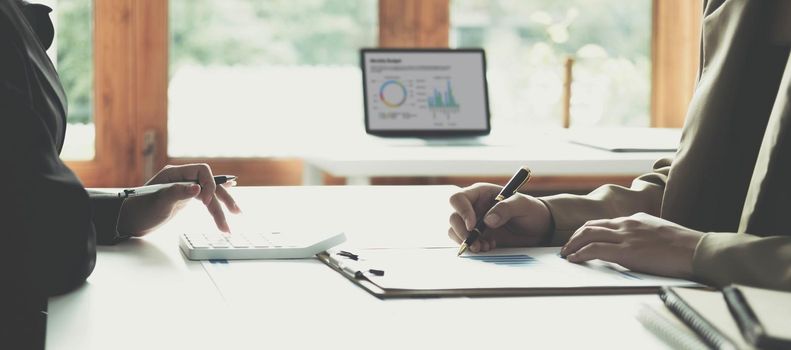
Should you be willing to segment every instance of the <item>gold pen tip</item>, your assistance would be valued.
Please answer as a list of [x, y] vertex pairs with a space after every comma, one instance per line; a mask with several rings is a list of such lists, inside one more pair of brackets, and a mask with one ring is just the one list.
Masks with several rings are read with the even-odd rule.
[[468, 246], [466, 243], [463, 243], [460, 247], [459, 251], [457, 252], [457, 256], [459, 256], [465, 252], [467, 250]]

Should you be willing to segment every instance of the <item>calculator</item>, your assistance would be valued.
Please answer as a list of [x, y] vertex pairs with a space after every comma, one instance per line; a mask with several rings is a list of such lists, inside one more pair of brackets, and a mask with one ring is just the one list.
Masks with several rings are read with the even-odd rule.
[[245, 259], [299, 259], [312, 257], [319, 253], [345, 242], [346, 238], [344, 232], [337, 233], [319, 234], [296, 231], [263, 231], [259, 232], [237, 233], [207, 232], [200, 232], [184, 233], [180, 235], [179, 246], [187, 258], [191, 260], [201, 260], [224, 259], [228, 260]]

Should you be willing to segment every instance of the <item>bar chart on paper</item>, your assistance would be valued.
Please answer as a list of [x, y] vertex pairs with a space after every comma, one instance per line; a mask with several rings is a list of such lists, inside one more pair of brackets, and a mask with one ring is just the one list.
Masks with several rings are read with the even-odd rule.
[[478, 261], [484, 263], [504, 266], [519, 267], [531, 266], [539, 263], [536, 259], [528, 255], [521, 254], [519, 255], [480, 255], [482, 256], [475, 255], [463, 256], [459, 258], [471, 260], [472, 261]]

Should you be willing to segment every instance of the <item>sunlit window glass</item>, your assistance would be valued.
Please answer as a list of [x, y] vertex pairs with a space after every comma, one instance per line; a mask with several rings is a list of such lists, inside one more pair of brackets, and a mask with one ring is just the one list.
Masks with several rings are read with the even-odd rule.
[[171, 0], [170, 5], [170, 24], [171, 28], [169, 102], [169, 155], [174, 156], [262, 156], [287, 154], [320, 133], [328, 131], [348, 132], [364, 130], [362, 122], [362, 98], [358, 51], [362, 47], [376, 46], [377, 32], [376, 0]]
[[88, 160], [93, 158], [95, 153], [95, 132], [93, 110], [94, 83], [93, 54], [93, 25], [92, 0], [44, 0], [35, 2], [44, 4], [54, 9], [50, 16], [55, 28], [55, 35], [53, 43], [48, 53], [56, 67], [62, 84], [66, 92], [68, 105], [66, 137], [61, 157], [67, 160]]
[[573, 71], [571, 107], [571, 126], [649, 126], [650, 90], [651, 0], [587, 0], [556, 1], [550, 0], [453, 0], [451, 4], [451, 45], [457, 47], [484, 47], [487, 51], [488, 73], [494, 128], [500, 120], [515, 123], [527, 128], [560, 126], [564, 75], [565, 58], [573, 58]]

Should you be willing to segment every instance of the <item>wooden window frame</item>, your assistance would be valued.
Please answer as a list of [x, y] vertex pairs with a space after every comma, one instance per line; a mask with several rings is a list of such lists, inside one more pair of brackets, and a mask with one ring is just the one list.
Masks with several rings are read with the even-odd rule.
[[653, 0], [652, 13], [652, 78], [651, 101], [651, 127], [683, 127], [688, 105], [694, 91], [698, 74], [700, 46], [700, 29], [703, 10], [701, 1], [679, 0]]
[[[172, 158], [167, 155], [167, 105], [169, 32], [168, 19], [168, 1], [144, 0], [94, 0], [94, 35], [96, 151], [94, 160], [68, 162], [87, 186], [137, 186], [165, 164], [210, 163], [217, 173], [233, 173], [239, 175], [241, 185], [301, 185], [302, 161], [298, 159], [243, 158]], [[651, 125], [655, 127], [682, 127], [697, 75], [701, 2], [686, 0], [652, 0], [652, 66]], [[447, 47], [450, 27], [450, 0], [379, 0], [379, 47]], [[546, 188], [553, 189], [587, 180], [576, 177], [567, 179], [557, 178], [547, 182]], [[431, 180], [415, 179], [400, 181], [384, 179], [384, 183], [435, 183]], [[592, 185], [609, 181], [624, 182], [624, 179], [592, 178], [587, 181]], [[326, 178], [331, 185], [343, 183], [342, 179]], [[448, 178], [441, 178], [442, 183], [456, 182]]]
[[[76, 172], [87, 187], [119, 187], [141, 184], [145, 177], [144, 170], [147, 166], [157, 169], [168, 162], [166, 154], [167, 136], [167, 112], [168, 42], [167, 1], [139, 0], [93, 0], [94, 36], [94, 89], [95, 155], [92, 160], [67, 162], [68, 166]], [[146, 138], [152, 139], [153, 143], [147, 142]]]

